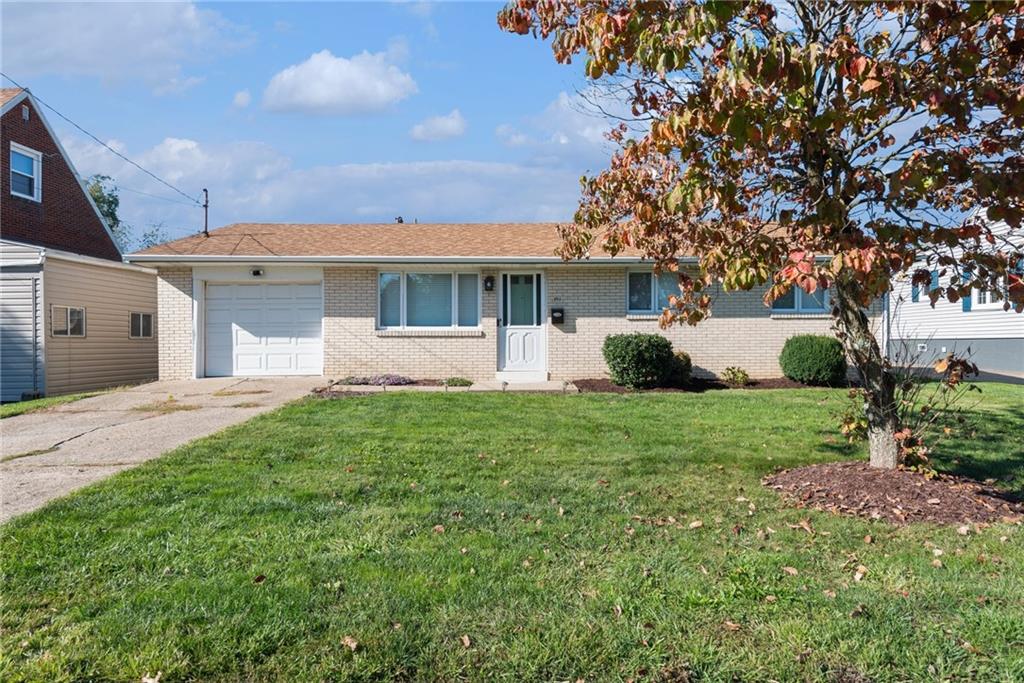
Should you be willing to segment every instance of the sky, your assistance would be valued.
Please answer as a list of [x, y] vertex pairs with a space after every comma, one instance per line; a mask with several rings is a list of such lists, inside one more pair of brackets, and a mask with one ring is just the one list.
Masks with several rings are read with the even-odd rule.
[[[546, 42], [500, 32], [495, 20], [502, 3], [466, 2], [280, 3], [2, 3], [2, 71], [113, 148], [195, 198], [210, 189], [210, 227], [237, 222], [392, 222], [397, 216], [421, 222], [557, 221], [571, 219], [579, 197], [579, 176], [605, 168], [612, 148], [603, 135], [609, 125], [589, 109], [580, 94], [587, 87], [579, 64], [557, 65]], [[111, 175], [121, 197], [121, 217], [140, 234], [156, 223], [170, 239], [195, 233], [202, 226], [202, 210], [108, 151], [48, 110], [44, 110], [81, 175]]]

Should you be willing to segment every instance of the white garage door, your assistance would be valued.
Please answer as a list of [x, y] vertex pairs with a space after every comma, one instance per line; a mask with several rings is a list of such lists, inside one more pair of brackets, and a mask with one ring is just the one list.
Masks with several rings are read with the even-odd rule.
[[315, 375], [322, 374], [323, 362], [322, 325], [322, 289], [320, 284], [208, 284], [206, 288], [206, 346], [206, 376]]

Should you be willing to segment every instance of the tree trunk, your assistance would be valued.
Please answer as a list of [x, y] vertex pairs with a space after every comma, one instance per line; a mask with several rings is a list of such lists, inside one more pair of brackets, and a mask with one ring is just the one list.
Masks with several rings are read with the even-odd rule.
[[836, 281], [834, 287], [835, 303], [838, 312], [836, 323], [845, 349], [854, 366], [859, 372], [865, 395], [865, 410], [868, 426], [870, 465], [877, 468], [895, 469], [900, 463], [899, 448], [894, 436], [899, 429], [899, 421], [895, 401], [895, 379], [888, 370], [866, 313], [860, 304], [856, 283], [852, 279], [841, 275]]

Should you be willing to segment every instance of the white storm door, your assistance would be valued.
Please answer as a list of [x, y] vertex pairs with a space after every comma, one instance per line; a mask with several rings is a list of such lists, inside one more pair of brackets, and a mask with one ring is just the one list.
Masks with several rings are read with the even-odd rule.
[[206, 376], [321, 375], [323, 366], [322, 319], [322, 289], [320, 284], [210, 284], [206, 288], [205, 342]]
[[503, 273], [501, 277], [499, 317], [499, 357], [498, 370], [504, 372], [537, 372], [546, 370], [546, 340], [544, 324], [544, 308], [542, 278], [541, 273]]

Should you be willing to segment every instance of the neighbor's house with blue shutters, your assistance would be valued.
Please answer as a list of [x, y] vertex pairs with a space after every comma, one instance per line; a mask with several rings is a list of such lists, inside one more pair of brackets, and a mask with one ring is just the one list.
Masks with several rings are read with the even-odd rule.
[[[1006, 294], [1011, 288], [1024, 287], [1024, 272], [1019, 271], [1002, 283], [1002, 297], [987, 291], [973, 290], [971, 295], [953, 303], [943, 298], [932, 308], [929, 296], [930, 288], [948, 286], [950, 274], [940, 275], [939, 269], [934, 269], [931, 284], [921, 286], [911, 285], [909, 276], [894, 286], [889, 305], [889, 356], [895, 360], [902, 361], [914, 356], [920, 364], [928, 364], [948, 353], [967, 354], [982, 371], [1024, 377], [1024, 315], [1004, 308]], [[1010, 239], [1024, 250], [1024, 237], [1019, 233]], [[993, 229], [996, 234], [1009, 235], [1009, 226], [1001, 225]]]

